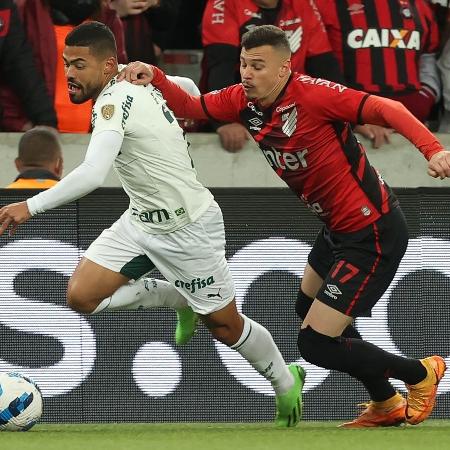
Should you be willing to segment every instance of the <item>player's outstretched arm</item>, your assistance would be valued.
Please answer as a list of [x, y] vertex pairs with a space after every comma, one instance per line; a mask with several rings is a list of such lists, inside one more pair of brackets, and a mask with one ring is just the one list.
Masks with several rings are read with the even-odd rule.
[[53, 187], [34, 196], [23, 202], [6, 205], [0, 209], [0, 235], [10, 228], [9, 236], [14, 233], [18, 226], [34, 215], [71, 202], [84, 196], [102, 185], [110, 169], [113, 162], [120, 150], [124, 136], [114, 131], [103, 131], [92, 137], [87, 150], [85, 160], [75, 169]]
[[369, 96], [363, 106], [361, 113], [361, 118], [362, 122], [392, 128], [401, 134], [409, 140], [419, 149], [429, 162], [428, 167], [428, 174], [433, 177], [443, 179], [450, 176], [450, 152], [446, 150], [434, 135], [418, 120], [400, 103], [392, 100], [375, 96]]
[[145, 85], [150, 83], [161, 91], [169, 107], [175, 114], [178, 117], [193, 119], [207, 119], [208, 117], [205, 112], [201, 103], [201, 97], [196, 95], [192, 95], [186, 91], [176, 83], [166, 77], [165, 73], [157, 67], [137, 61], [129, 64], [121, 71], [117, 79], [120, 81], [125, 80], [134, 84]]

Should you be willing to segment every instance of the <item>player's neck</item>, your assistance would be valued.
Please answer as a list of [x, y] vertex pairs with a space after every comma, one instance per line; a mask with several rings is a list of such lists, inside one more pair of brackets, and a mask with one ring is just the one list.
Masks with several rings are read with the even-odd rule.
[[290, 73], [277, 82], [271, 91], [265, 96], [258, 99], [258, 106], [264, 109], [270, 107], [277, 99], [279, 95], [285, 87], [288, 82], [290, 78]]
[[93, 101], [95, 102], [100, 94], [115, 76], [119, 74], [118, 68], [117, 71], [115, 71], [107, 75], [102, 85], [97, 94], [98, 95], [93, 96]]

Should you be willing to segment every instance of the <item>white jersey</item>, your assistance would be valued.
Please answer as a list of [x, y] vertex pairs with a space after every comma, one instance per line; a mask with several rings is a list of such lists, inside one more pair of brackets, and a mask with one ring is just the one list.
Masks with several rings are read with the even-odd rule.
[[197, 179], [193, 164], [188, 152], [188, 146], [183, 132], [159, 91], [151, 85], [139, 86], [123, 81], [117, 83], [114, 77], [101, 92], [93, 108], [92, 119], [93, 136], [103, 131], [115, 131], [124, 136], [121, 150], [114, 162], [114, 167], [126, 192], [130, 199], [130, 212], [136, 225], [145, 231], [154, 234], [167, 233], [178, 229], [196, 220], [207, 210], [213, 199], [212, 194]]

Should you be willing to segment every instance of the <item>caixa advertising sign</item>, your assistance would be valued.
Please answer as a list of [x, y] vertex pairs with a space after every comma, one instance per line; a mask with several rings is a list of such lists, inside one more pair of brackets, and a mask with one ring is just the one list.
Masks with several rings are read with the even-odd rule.
[[[19, 371], [32, 377], [40, 385], [45, 401], [45, 420], [50, 421], [212, 421], [271, 420], [274, 413], [274, 397], [270, 385], [235, 352], [216, 341], [202, 327], [188, 346], [176, 347], [173, 338], [175, 320], [173, 312], [164, 309], [104, 313], [96, 316], [82, 316], [67, 308], [64, 299], [67, 280], [90, 242], [126, 208], [128, 202], [121, 191], [109, 189], [99, 191], [77, 203], [35, 218], [23, 227], [14, 238], [0, 238], [0, 371]], [[367, 399], [362, 387], [347, 376], [316, 367], [299, 359], [296, 343], [298, 323], [294, 310], [296, 293], [319, 223], [287, 190], [235, 190], [215, 190], [215, 197], [223, 209], [227, 234], [227, 257], [236, 285], [238, 309], [267, 326], [288, 362], [297, 361], [306, 368], [305, 415], [307, 419], [340, 419], [354, 416], [356, 404]], [[450, 309], [448, 298], [450, 283], [450, 211], [443, 210], [442, 205], [449, 204], [450, 190], [400, 190], [398, 194], [408, 220], [411, 236], [407, 252], [390, 287], [368, 317], [358, 319], [355, 324], [364, 338], [396, 354], [417, 357], [439, 352], [450, 363]], [[443, 417], [450, 404], [450, 374], [440, 384], [436, 417]], [[3, 204], [20, 199], [20, 194], [3, 192], [0, 200]], [[394, 382], [397, 389], [405, 391], [404, 384]]]

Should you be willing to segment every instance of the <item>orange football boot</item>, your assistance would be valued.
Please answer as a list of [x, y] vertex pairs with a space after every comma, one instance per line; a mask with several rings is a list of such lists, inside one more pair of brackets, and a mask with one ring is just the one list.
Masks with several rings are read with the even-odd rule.
[[434, 408], [438, 385], [446, 370], [446, 365], [444, 359], [439, 356], [431, 356], [420, 361], [426, 369], [427, 373], [426, 378], [422, 381], [414, 385], [406, 385], [408, 390], [406, 416], [406, 421], [410, 424], [415, 425], [420, 423], [426, 419], [431, 413]]
[[362, 413], [354, 420], [340, 425], [343, 428], [355, 428], [378, 427], [399, 426], [405, 422], [405, 415], [407, 403], [401, 394], [397, 393], [393, 396], [385, 401], [379, 402], [371, 401], [368, 403], [360, 405], [366, 407]]

